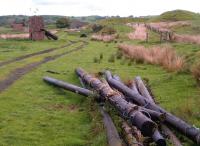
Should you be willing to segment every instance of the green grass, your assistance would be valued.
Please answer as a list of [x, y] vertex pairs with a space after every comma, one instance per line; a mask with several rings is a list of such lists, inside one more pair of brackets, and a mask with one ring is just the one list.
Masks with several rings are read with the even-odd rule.
[[14, 34], [25, 33], [25, 32], [14, 30], [9, 26], [0, 26], [0, 34]]
[[[81, 67], [87, 71], [93, 73], [107, 69], [121, 76], [124, 81], [131, 79], [138, 75], [148, 79], [156, 98], [160, 105], [176, 115], [197, 126], [200, 127], [200, 110], [199, 106], [200, 102], [199, 97], [200, 93], [199, 88], [195, 85], [195, 81], [191, 75], [186, 73], [171, 73], [164, 70], [159, 66], [144, 64], [138, 64], [133, 61], [130, 65], [130, 61], [124, 58], [120, 59], [115, 58], [115, 61], [107, 61], [117, 52], [116, 43], [106, 43], [90, 41], [88, 37], [85, 39], [90, 43], [84, 49], [64, 56], [54, 61], [49, 62], [40, 66], [17, 81], [5, 91], [0, 94], [0, 104], [1, 108], [0, 115], [0, 145], [12, 145], [16, 146], [27, 145], [35, 145], [39, 146], [45, 145], [50, 146], [56, 145], [79, 146], [91, 145], [94, 146], [106, 146], [106, 138], [101, 117], [98, 111], [97, 106], [91, 98], [88, 98], [53, 87], [42, 81], [42, 77], [49, 76], [75, 84], [80, 85], [77, 77], [74, 72], [74, 68]], [[46, 41], [34, 42], [26, 40], [21, 41], [13, 40], [0, 40], [2, 46], [0, 48], [0, 60], [3, 61], [25, 54], [64, 44], [70, 40], [79, 40], [80, 33], [69, 35], [62, 31], [58, 33], [60, 41]], [[53, 55], [58, 53], [62, 53], [65, 49], [47, 54], [23, 60], [24, 61], [11, 64], [0, 69], [5, 70], [0, 72], [0, 78], [2, 79], [11, 71], [26, 64], [40, 60], [48, 55]], [[114, 26], [121, 36], [118, 40], [133, 44], [140, 44], [148, 46], [159, 44], [156, 40], [156, 36], [153, 36], [149, 43], [128, 40], [125, 35], [130, 31], [130, 28], [120, 24]], [[198, 50], [199, 46], [188, 45], [182, 44], [172, 44], [175, 49], [181, 53], [191, 56], [191, 52], [197, 58], [194, 50]], [[192, 146], [193, 144], [189, 140], [183, 139], [185, 145]], [[103, 57], [100, 62], [94, 63], [94, 57], [98, 58], [102, 55]], [[46, 70], [53, 70], [62, 74], [55, 74], [47, 73]], [[13, 53], [1, 50], [11, 49]], [[70, 49], [79, 45], [77, 44], [66, 49]]]
[[175, 10], [171, 11], [165, 12], [164, 13], [158, 16], [154, 17], [151, 19], [149, 20], [152, 21], [158, 22], [161, 21], [181, 21], [194, 20], [198, 20], [200, 19], [200, 15], [196, 13], [188, 11], [182, 10]]
[[132, 22], [146, 22], [150, 19], [148, 17], [144, 18], [140, 17], [136, 18], [138, 17], [133, 18], [129, 17], [131, 18], [127, 17], [123, 18], [124, 17], [120, 18], [111, 18], [103, 19], [96, 22], [102, 25], [107, 25], [120, 24], [124, 24]]

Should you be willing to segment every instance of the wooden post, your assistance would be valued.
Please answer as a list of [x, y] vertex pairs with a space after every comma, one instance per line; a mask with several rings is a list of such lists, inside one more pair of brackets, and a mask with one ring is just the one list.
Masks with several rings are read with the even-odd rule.
[[146, 33], [146, 43], [148, 43], [149, 37], [149, 33], [147, 31]]
[[163, 35], [161, 31], [160, 33], [160, 43], [162, 43], [162, 39]]

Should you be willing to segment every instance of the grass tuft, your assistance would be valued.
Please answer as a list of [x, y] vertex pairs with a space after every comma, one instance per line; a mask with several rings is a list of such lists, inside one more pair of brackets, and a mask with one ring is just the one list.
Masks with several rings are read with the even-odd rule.
[[115, 55], [113, 54], [111, 54], [108, 60], [108, 62], [114, 63], [115, 61]]
[[100, 60], [104, 59], [103, 58], [103, 53], [100, 53]]
[[100, 63], [100, 59], [99, 59], [96, 57], [94, 57], [93, 60], [94, 63]]

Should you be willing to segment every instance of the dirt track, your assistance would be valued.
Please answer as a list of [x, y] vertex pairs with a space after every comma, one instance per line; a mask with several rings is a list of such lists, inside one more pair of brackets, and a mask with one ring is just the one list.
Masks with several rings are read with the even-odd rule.
[[13, 59], [1, 62], [0, 63], [0, 67], [14, 62], [21, 61], [21, 60], [29, 58], [35, 56], [48, 53], [53, 51], [67, 47], [68, 47], [73, 44], [78, 42], [72, 41], [71, 42], [67, 44], [56, 48], [52, 48], [48, 49], [33, 53], [21, 56], [18, 57]]
[[73, 52], [83, 49], [88, 43], [89, 42], [83, 42], [83, 44], [75, 48], [76, 49], [69, 50], [61, 54], [59, 54], [52, 56], [48, 56], [46, 57], [42, 60], [38, 62], [33, 63], [23, 66], [25, 67], [18, 68], [12, 71], [4, 80], [0, 81], [0, 93], [6, 89], [13, 84], [13, 83], [24, 75], [28, 73], [37, 67], [41, 65], [50, 61], [52, 61], [58, 58]]
[[28, 39], [29, 37], [29, 33], [25, 33], [23, 34], [0, 34], [0, 38], [3, 39]]
[[129, 39], [138, 40], [146, 40], [147, 35], [147, 31], [145, 25], [143, 24], [135, 24], [131, 26], [136, 30], [133, 32], [128, 34]]

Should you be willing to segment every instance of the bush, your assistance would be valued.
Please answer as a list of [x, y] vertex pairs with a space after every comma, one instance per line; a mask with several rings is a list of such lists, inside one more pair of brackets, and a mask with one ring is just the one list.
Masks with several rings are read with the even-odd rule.
[[104, 27], [101, 31], [100, 33], [103, 35], [111, 35], [116, 33], [116, 30], [114, 28], [110, 27]]
[[70, 26], [70, 22], [68, 18], [61, 18], [57, 20], [56, 23], [56, 27], [59, 28], [66, 28]]
[[101, 25], [95, 24], [93, 25], [92, 26], [92, 30], [95, 34], [96, 33], [102, 30], [103, 28], [103, 26]]
[[198, 84], [199, 86], [200, 84], [200, 63], [197, 64], [192, 67], [192, 73]]
[[100, 63], [100, 59], [99, 59], [96, 57], [94, 57], [93, 60], [94, 63]]

